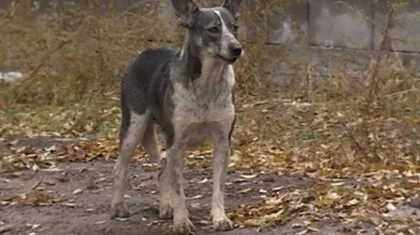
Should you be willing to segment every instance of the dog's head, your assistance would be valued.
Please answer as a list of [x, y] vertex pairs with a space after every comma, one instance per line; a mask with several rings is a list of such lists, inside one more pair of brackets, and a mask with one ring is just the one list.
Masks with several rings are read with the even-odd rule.
[[188, 29], [191, 40], [189, 43], [193, 43], [195, 47], [199, 50], [202, 55], [217, 57], [228, 63], [233, 63], [244, 54], [243, 48], [237, 38], [237, 33], [238, 27], [237, 22], [239, 14], [239, 8], [242, 0], [225, 0], [221, 6], [212, 8], [199, 8], [198, 5], [191, 0], [172, 0], [175, 13], [183, 27]]

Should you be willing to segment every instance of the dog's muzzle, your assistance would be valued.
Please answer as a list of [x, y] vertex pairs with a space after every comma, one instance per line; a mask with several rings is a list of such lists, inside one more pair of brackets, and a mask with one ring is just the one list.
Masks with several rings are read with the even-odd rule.
[[235, 62], [243, 55], [243, 48], [240, 44], [236, 43], [231, 43], [228, 48], [229, 52], [229, 57], [223, 56], [218, 56], [221, 58], [226, 62], [231, 64]]
[[237, 43], [233, 43], [229, 45], [229, 52], [232, 57], [238, 58], [242, 55], [243, 49], [241, 45]]

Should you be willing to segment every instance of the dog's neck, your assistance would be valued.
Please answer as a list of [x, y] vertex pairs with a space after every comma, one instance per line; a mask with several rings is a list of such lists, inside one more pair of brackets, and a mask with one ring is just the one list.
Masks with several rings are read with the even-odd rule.
[[205, 86], [212, 86], [218, 83], [221, 78], [222, 80], [222, 74], [224, 70], [228, 66], [223, 60], [210, 55], [203, 51], [194, 43], [192, 38], [189, 32], [187, 32], [181, 52], [180, 57], [181, 66], [183, 71], [182, 71], [188, 83], [202, 84]]

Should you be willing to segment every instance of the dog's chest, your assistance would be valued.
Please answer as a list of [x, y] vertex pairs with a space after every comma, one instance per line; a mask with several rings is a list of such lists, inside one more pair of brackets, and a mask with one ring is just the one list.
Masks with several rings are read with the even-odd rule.
[[228, 119], [231, 119], [234, 115], [234, 105], [232, 99], [232, 94], [230, 88], [226, 87], [222, 87], [220, 90], [214, 91], [202, 89], [194, 90], [185, 89], [184, 87], [176, 85], [174, 91], [173, 100], [175, 109], [173, 114], [175, 119], [178, 122], [185, 122], [185, 124], [193, 124], [223, 122]]
[[204, 63], [202, 75], [189, 86], [185, 86], [181, 83], [174, 83], [173, 104], [174, 102], [174, 121], [179, 124], [184, 125], [196, 124], [217, 123], [228, 122], [234, 118], [234, 106], [232, 96], [232, 91], [235, 81], [234, 72], [232, 66], [222, 67], [208, 65], [212, 63]]
[[221, 91], [217, 94], [212, 94], [204, 91], [198, 92], [198, 93], [175, 86], [173, 99], [174, 103], [173, 121], [175, 132], [179, 134], [184, 141], [186, 141], [188, 148], [194, 148], [213, 135], [223, 133], [228, 133], [235, 116], [235, 111], [231, 92], [227, 90], [225, 91]]

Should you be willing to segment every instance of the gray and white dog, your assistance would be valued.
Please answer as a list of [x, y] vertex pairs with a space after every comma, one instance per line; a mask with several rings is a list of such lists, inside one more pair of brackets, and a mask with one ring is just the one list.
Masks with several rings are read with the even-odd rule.
[[216, 230], [231, 230], [233, 225], [226, 215], [224, 205], [224, 183], [228, 162], [231, 153], [230, 140], [235, 121], [234, 92], [235, 76], [232, 64], [244, 54], [243, 48], [237, 39], [237, 20], [241, 0], [225, 0], [221, 7], [207, 8], [200, 8], [191, 0], [171, 0], [178, 19], [187, 32], [182, 50], [178, 51], [166, 48], [148, 49], [142, 52], [128, 68], [122, 80], [121, 95], [122, 120], [120, 134], [120, 155], [114, 169], [115, 179], [111, 210], [112, 217], [128, 217], [128, 212], [123, 202], [128, 164], [138, 143], [141, 142], [148, 155], [155, 161], [159, 161], [160, 155], [156, 138], [155, 123], [160, 127], [165, 137], [166, 161], [159, 175], [160, 195], [159, 213], [161, 218], [173, 218], [175, 232], [181, 234], [191, 234], [195, 229], [189, 218], [183, 186], [183, 157], [185, 150], [198, 145], [209, 138], [213, 143], [213, 189], [211, 211], [213, 225]]

